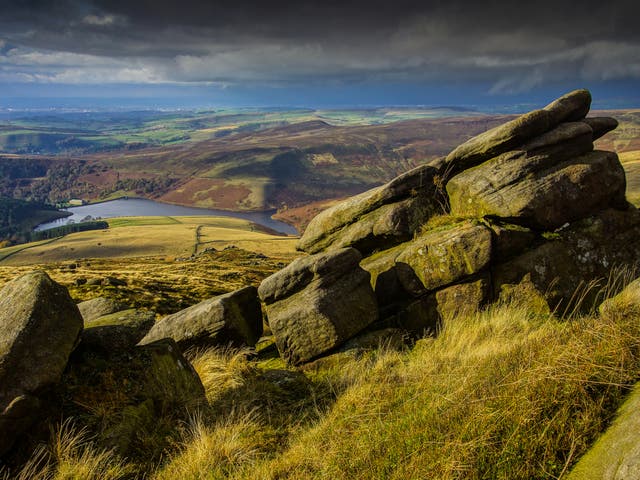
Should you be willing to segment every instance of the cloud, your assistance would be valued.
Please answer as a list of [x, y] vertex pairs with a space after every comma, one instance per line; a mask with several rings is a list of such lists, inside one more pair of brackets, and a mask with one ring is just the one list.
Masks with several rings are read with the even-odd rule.
[[0, 18], [0, 62], [3, 77], [27, 78], [34, 82], [86, 83], [151, 83], [312, 85], [366, 82], [443, 82], [461, 81], [489, 83], [492, 94], [515, 94], [535, 88], [546, 82], [571, 79], [586, 80], [640, 79], [640, 30], [635, 28], [640, 8], [635, 0], [599, 1], [542, 0], [526, 3], [499, 0], [490, 4], [452, 0], [448, 2], [396, 0], [345, 1], [267, 2], [189, 0], [157, 2], [149, 9], [149, 2], [122, 0], [7, 0], [6, 14]]
[[126, 18], [118, 15], [108, 14], [101, 15], [89, 14], [82, 19], [81, 23], [91, 26], [108, 27], [115, 25], [126, 25]]

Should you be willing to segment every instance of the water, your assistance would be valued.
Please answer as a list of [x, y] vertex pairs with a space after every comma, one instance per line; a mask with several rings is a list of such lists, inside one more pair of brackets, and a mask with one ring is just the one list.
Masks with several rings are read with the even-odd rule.
[[73, 213], [70, 216], [41, 224], [35, 228], [36, 232], [65, 225], [71, 221], [78, 223], [85, 220], [89, 215], [92, 219], [137, 216], [214, 216], [233, 217], [247, 220], [285, 234], [298, 235], [297, 230], [289, 224], [272, 219], [271, 215], [275, 212], [232, 212], [220, 210], [181, 206], [168, 204], [146, 199], [122, 199], [68, 208], [63, 210]]

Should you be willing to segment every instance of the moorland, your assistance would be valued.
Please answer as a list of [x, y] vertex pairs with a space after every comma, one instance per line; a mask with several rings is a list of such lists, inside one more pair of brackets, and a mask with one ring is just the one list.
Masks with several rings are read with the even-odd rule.
[[[186, 352], [205, 388], [207, 404], [185, 416], [185, 405], [178, 402], [149, 421], [124, 415], [133, 403], [103, 377], [96, 388], [74, 384], [73, 374], [66, 373], [78, 401], [71, 406], [76, 422], [51, 423], [50, 439], [17, 473], [22, 478], [299, 478], [563, 478], [609, 423], [640, 375], [638, 309], [600, 314], [593, 307], [562, 313], [514, 297], [481, 310], [472, 310], [448, 319], [437, 337], [414, 339], [409, 347], [388, 343], [353, 353], [346, 352], [295, 369], [280, 359], [266, 324], [265, 337], [254, 349], [209, 348]], [[138, 126], [107, 129], [99, 123], [59, 125], [54, 142], [46, 147], [50, 124], [26, 147], [13, 138], [1, 164], [17, 166], [4, 180], [2, 193], [34, 201], [57, 202], [79, 197], [91, 201], [126, 195], [233, 210], [279, 209], [278, 216], [303, 229], [319, 210], [444, 154], [463, 141], [512, 117], [455, 111], [428, 113], [420, 109], [392, 111], [315, 112], [218, 112], [205, 118], [168, 114], [133, 117]], [[0, 249], [0, 285], [37, 266], [68, 289], [74, 302], [105, 296], [132, 307], [153, 311], [159, 318], [210, 297], [260, 282], [302, 254], [294, 250], [296, 238], [276, 235], [242, 220], [196, 217], [111, 218], [109, 227]], [[597, 141], [597, 147], [617, 151], [627, 174], [627, 200], [640, 202], [640, 111], [593, 112], [617, 118], [621, 126]], [[126, 457], [100, 445], [100, 435], [119, 422], [137, 426]], [[604, 297], [615, 294], [638, 273], [619, 269], [608, 282], [598, 285]], [[71, 134], [86, 143], [57, 143]], [[21, 126], [30, 132], [42, 118]], [[27, 171], [23, 167], [34, 164], [41, 170]]]

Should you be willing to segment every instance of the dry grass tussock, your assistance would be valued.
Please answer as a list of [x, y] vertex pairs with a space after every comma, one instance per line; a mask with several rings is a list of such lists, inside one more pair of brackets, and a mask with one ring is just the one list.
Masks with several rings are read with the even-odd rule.
[[[192, 360], [206, 387], [209, 407], [194, 415], [180, 445], [165, 455], [165, 460], [145, 478], [266, 479], [505, 479], [562, 478], [599, 433], [605, 429], [630, 387], [640, 378], [640, 312], [560, 319], [519, 302], [493, 306], [487, 310], [447, 320], [439, 337], [419, 340], [411, 350], [400, 351], [382, 348], [360, 356], [344, 356], [340, 362], [301, 373], [289, 371], [296, 380], [283, 386], [267, 376], [274, 363], [255, 361], [245, 352], [226, 349], [191, 352]], [[44, 478], [81, 478], [61, 473], [73, 468], [114, 469], [115, 479], [123, 464], [108, 453], [77, 448], [70, 454], [53, 454], [58, 463], [56, 473]]]
[[110, 451], [97, 448], [86, 430], [76, 428], [71, 421], [65, 421], [52, 433], [49, 445], [40, 447], [18, 474], [12, 475], [8, 472], [0, 473], [2, 480], [116, 480], [130, 478], [134, 470]]
[[332, 411], [315, 426], [292, 441], [289, 449], [271, 460], [262, 462], [248, 478], [397, 478], [424, 478], [443, 479], [466, 478], [560, 478], [604, 428], [629, 387], [640, 377], [640, 323], [638, 318], [591, 318], [562, 322], [550, 317], [533, 316], [525, 307], [502, 306], [469, 317], [451, 320], [437, 339], [422, 340], [409, 354], [385, 352], [370, 365], [362, 365], [361, 379], [340, 397]]

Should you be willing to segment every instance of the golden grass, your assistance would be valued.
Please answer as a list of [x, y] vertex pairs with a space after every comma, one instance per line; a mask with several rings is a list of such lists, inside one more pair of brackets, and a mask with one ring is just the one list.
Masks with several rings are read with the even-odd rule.
[[185, 440], [184, 449], [151, 478], [158, 480], [183, 480], [220, 479], [227, 478], [229, 474], [253, 462], [261, 455], [262, 447], [261, 443], [260, 425], [254, 421], [252, 414], [240, 416], [234, 414], [213, 424], [207, 424], [202, 418], [196, 417], [192, 420], [189, 430], [189, 434]]
[[228, 390], [243, 386], [249, 378], [255, 377], [256, 371], [255, 363], [248, 361], [250, 349], [239, 349], [223, 348], [217, 349], [211, 348], [204, 350], [196, 350], [188, 353], [188, 357], [199, 376], [205, 388], [207, 399], [212, 403]]
[[609, 423], [616, 409], [640, 375], [640, 310], [612, 310], [603, 315], [562, 320], [518, 302], [493, 306], [486, 310], [446, 320], [438, 337], [419, 340], [412, 349], [400, 351], [383, 348], [361, 355], [341, 356], [339, 361], [303, 371], [285, 370], [266, 361], [252, 359], [245, 350], [216, 349], [191, 352], [190, 358], [205, 385], [209, 405], [194, 416], [181, 444], [167, 451], [163, 463], [146, 478], [239, 479], [507, 479], [562, 478]]
[[315, 427], [303, 433], [280, 455], [257, 466], [255, 471], [243, 478], [297, 479], [318, 478], [350, 479], [404, 478], [553, 478], [561, 475], [602, 429], [627, 388], [638, 378], [640, 367], [636, 352], [640, 337], [640, 326], [636, 320], [589, 319], [568, 323], [529, 315], [525, 308], [501, 307], [471, 317], [450, 322], [438, 338], [422, 340], [410, 355], [388, 351], [372, 361], [360, 361], [360, 379], [340, 397], [331, 412]]
[[13, 475], [6, 471], [2, 480], [8, 480], [12, 478], [19, 480], [117, 480], [130, 478], [133, 471], [123, 460], [116, 457], [112, 452], [97, 448], [85, 430], [75, 428], [71, 422], [65, 421], [53, 434], [48, 448], [39, 448], [29, 462], [18, 472]]
[[119, 258], [149, 256], [163, 256], [186, 257], [210, 247], [221, 249], [231, 245], [265, 254], [265, 255], [291, 253], [295, 251], [296, 238], [266, 234], [250, 222], [232, 217], [150, 217], [144, 218], [126, 217], [108, 221], [114, 228], [75, 233], [52, 241], [34, 243], [0, 250], [1, 265], [24, 265], [53, 263], [85, 258]]

